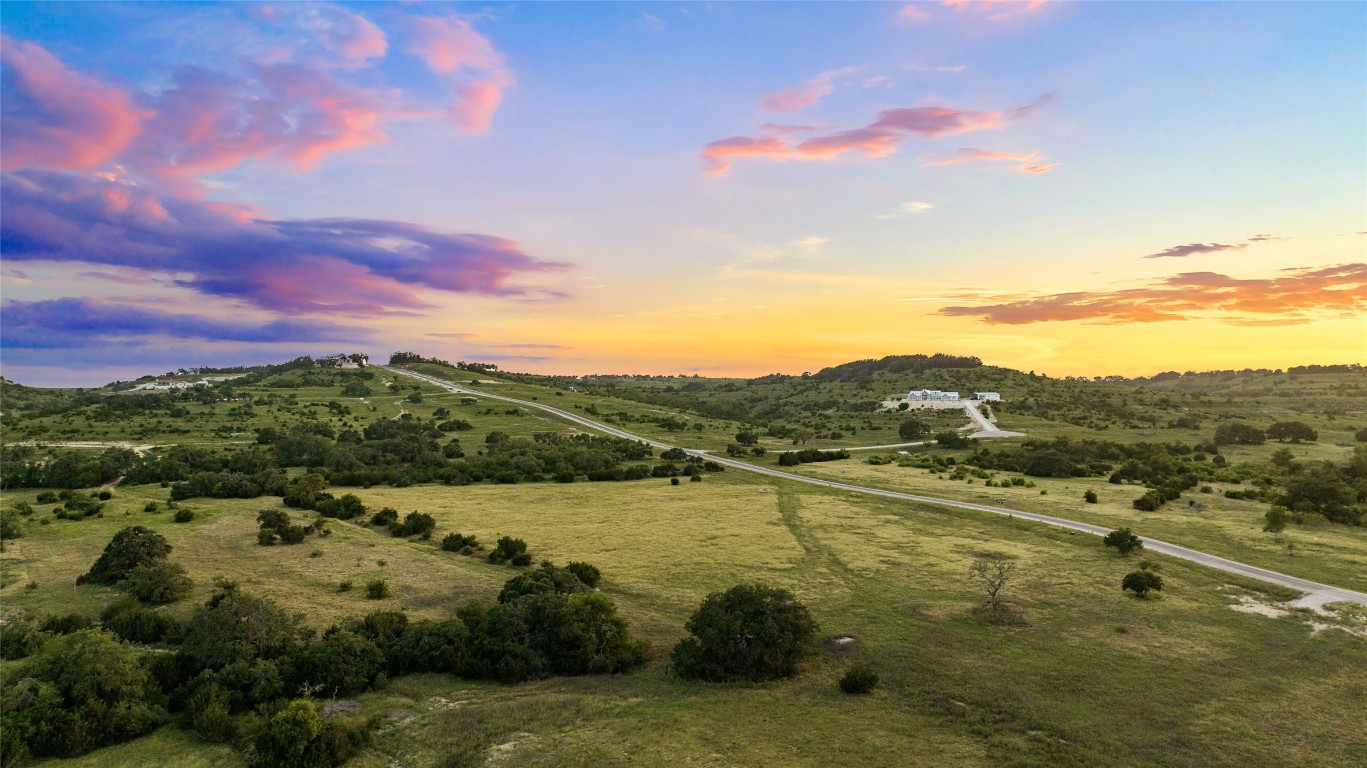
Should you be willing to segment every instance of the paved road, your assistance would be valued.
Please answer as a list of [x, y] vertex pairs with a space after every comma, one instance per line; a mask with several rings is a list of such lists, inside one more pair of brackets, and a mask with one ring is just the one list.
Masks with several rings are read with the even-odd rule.
[[976, 401], [966, 401], [964, 405], [966, 412], [980, 426], [980, 430], [969, 436], [975, 438], [990, 437], [1012, 437], [1023, 436], [1024, 433], [1001, 430], [986, 419], [978, 408]]
[[[1306, 595], [1294, 601], [1293, 605], [1318, 609], [1327, 603], [1350, 602], [1367, 605], [1367, 593], [1326, 585], [1263, 568], [1241, 563], [1164, 541], [1143, 537], [1145, 549], [1203, 565], [1226, 572], [1303, 591]], [[841, 490], [896, 499], [941, 505], [1025, 519], [1090, 534], [1106, 535], [1111, 529], [1096, 525], [1002, 507], [879, 489], [803, 476], [739, 461], [694, 449], [684, 449], [686, 453], [712, 460], [729, 467], [782, 479]], [[551, 406], [492, 393], [483, 389], [472, 389], [434, 377], [398, 368], [388, 368], [393, 372], [417, 378], [454, 392], [510, 402], [526, 407], [541, 409], [591, 429], [618, 437], [643, 442], [662, 450], [675, 446], [641, 437]]]

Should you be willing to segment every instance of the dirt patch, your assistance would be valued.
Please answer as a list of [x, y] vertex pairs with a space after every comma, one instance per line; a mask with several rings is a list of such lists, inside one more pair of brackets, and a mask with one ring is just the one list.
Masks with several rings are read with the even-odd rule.
[[1269, 602], [1247, 594], [1234, 595], [1237, 602], [1228, 606], [1232, 610], [1243, 613], [1254, 614], [1276, 619], [1289, 616], [1308, 627], [1313, 635], [1329, 630], [1340, 630], [1355, 636], [1367, 638], [1367, 618], [1353, 611], [1339, 610], [1332, 610], [1322, 607], [1314, 612], [1301, 608], [1294, 608], [1293, 604]]

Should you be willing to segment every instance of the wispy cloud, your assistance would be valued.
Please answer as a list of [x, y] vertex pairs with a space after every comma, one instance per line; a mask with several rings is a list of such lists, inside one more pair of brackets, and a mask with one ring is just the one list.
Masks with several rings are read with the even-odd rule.
[[1026, 105], [1001, 111], [986, 112], [941, 106], [887, 109], [879, 113], [878, 119], [864, 127], [837, 131], [795, 141], [787, 134], [773, 133], [757, 136], [738, 136], [711, 142], [704, 147], [702, 153], [706, 174], [724, 175], [738, 158], [755, 158], [779, 161], [796, 160], [833, 160], [848, 153], [870, 157], [880, 157], [892, 154], [900, 143], [914, 137], [928, 139], [980, 130], [999, 129], [1012, 122], [1024, 119], [1053, 101], [1053, 95], [1045, 95]]
[[891, 219], [904, 218], [921, 215], [933, 210], [936, 207], [931, 203], [920, 201], [908, 201], [903, 203], [894, 211], [877, 215], [873, 218], [882, 219]]
[[1278, 278], [1242, 279], [1211, 272], [1180, 273], [1140, 288], [1098, 292], [1072, 292], [1015, 299], [977, 306], [946, 306], [938, 310], [938, 315], [977, 317], [989, 324], [1015, 325], [1056, 321], [1091, 321], [1113, 324], [1142, 323], [1209, 318], [1232, 324], [1305, 324], [1325, 314], [1344, 316], [1367, 311], [1367, 263], [1355, 263], [1325, 267], [1285, 270]]
[[1285, 240], [1287, 238], [1266, 234], [1258, 234], [1249, 238], [1243, 243], [1230, 244], [1218, 243], [1193, 243], [1175, 246], [1145, 256], [1146, 259], [1163, 258], [1182, 258], [1209, 253], [1213, 253], [1243, 250], [1254, 243]]
[[1005, 161], [1015, 163], [1014, 169], [1023, 173], [1036, 174], [1047, 173], [1058, 165], [1053, 162], [1045, 162], [1039, 153], [1011, 153], [991, 151], [974, 148], [961, 148], [951, 155], [924, 162], [922, 166], [946, 166], [981, 161]]
[[1038, 10], [1048, 4], [1052, 0], [941, 0], [942, 5], [983, 17], [990, 21], [1003, 21], [1018, 17]]
[[766, 111], [780, 113], [791, 113], [799, 111], [835, 91], [835, 79], [858, 71], [858, 67], [844, 67], [825, 71], [800, 85], [764, 95], [761, 107]]

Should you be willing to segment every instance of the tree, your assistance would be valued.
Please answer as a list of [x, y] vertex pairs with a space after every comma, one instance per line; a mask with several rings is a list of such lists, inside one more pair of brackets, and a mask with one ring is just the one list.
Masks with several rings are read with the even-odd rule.
[[91, 583], [105, 585], [113, 585], [124, 579], [138, 566], [166, 559], [172, 548], [163, 536], [143, 526], [131, 526], [116, 533], [101, 555], [87, 573], [77, 579], [77, 584]]
[[287, 613], [271, 600], [242, 593], [234, 584], [224, 583], [207, 604], [195, 610], [186, 624], [186, 632], [181, 644], [180, 654], [201, 668], [218, 669], [234, 662], [278, 658], [294, 651], [301, 635], [302, 615]]
[[1139, 570], [1133, 571], [1125, 576], [1122, 581], [1122, 591], [1132, 591], [1138, 598], [1145, 599], [1149, 591], [1161, 591], [1163, 587], [1163, 580], [1156, 572], [1156, 566], [1146, 561], [1140, 564]]
[[1270, 458], [1270, 462], [1278, 469], [1284, 472], [1293, 472], [1298, 468], [1295, 462], [1295, 455], [1289, 448], [1283, 447], [1273, 452]]
[[1127, 555], [1142, 549], [1144, 545], [1142, 539], [1131, 531], [1127, 526], [1110, 532], [1103, 537], [1104, 546], [1115, 548], [1122, 555]]
[[1278, 505], [1272, 505], [1264, 515], [1265, 523], [1262, 530], [1269, 533], [1278, 534], [1285, 530], [1288, 524], [1292, 522], [1293, 517], [1289, 510], [1282, 506]]
[[685, 626], [692, 636], [681, 640], [672, 651], [673, 668], [681, 677], [711, 681], [742, 680], [758, 681], [793, 676], [818, 626], [807, 609], [787, 590], [752, 584], [740, 584], [726, 591], [707, 595]]
[[1308, 442], [1315, 442], [1318, 438], [1318, 432], [1305, 423], [1297, 421], [1275, 422], [1266, 429], [1266, 439], [1274, 439], [1281, 443], [1289, 440], [1293, 443]]
[[1215, 445], [1236, 444], [1254, 445], [1265, 443], [1266, 435], [1263, 430], [1242, 422], [1230, 422], [1217, 427], [1214, 437]]
[[736, 443], [745, 446], [752, 446], [757, 444], [759, 440], [759, 435], [748, 431], [743, 431], [736, 433], [735, 438]]
[[939, 447], [953, 449], [970, 447], [973, 443], [973, 439], [966, 437], [955, 431], [950, 430], [935, 434], [935, 441]]
[[1062, 478], [1072, 477], [1073, 471], [1073, 463], [1062, 453], [1053, 450], [1033, 451], [1026, 460], [1023, 473], [1030, 476], [1039, 477]]
[[904, 420], [900, 423], [898, 430], [899, 437], [905, 440], [915, 440], [925, 436], [930, 433], [930, 426], [916, 417], [912, 417]]
[[1015, 564], [1006, 560], [999, 555], [977, 557], [969, 569], [970, 576], [981, 582], [988, 598], [986, 608], [992, 618], [999, 619], [1006, 615], [1006, 605], [1000, 593], [1015, 572]]

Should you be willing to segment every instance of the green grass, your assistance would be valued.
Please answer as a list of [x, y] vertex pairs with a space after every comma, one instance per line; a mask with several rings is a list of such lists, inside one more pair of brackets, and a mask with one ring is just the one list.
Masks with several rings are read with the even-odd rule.
[[[1119, 580], [1136, 563], [1107, 552], [1095, 538], [988, 515], [846, 494], [731, 472], [675, 487], [662, 480], [563, 485], [378, 488], [358, 491], [369, 505], [428, 511], [439, 520], [433, 542], [408, 542], [360, 525], [333, 522], [334, 536], [293, 547], [256, 546], [254, 512], [270, 500], [193, 502], [197, 520], [181, 525], [136, 510], [160, 488], [121, 489], [105, 518], [32, 527], [4, 553], [4, 567], [38, 575], [39, 588], [26, 592], [21, 579], [0, 591], [4, 611], [98, 610], [115, 592], [73, 585], [117, 528], [130, 522], [149, 523], [167, 536], [199, 585], [194, 601], [202, 599], [216, 573], [241, 579], [246, 587], [306, 613], [315, 627], [381, 607], [440, 617], [470, 595], [490, 599], [514, 569], [440, 551], [435, 541], [456, 529], [490, 543], [499, 533], [525, 538], [536, 558], [590, 561], [604, 570], [603, 589], [655, 650], [648, 666], [625, 676], [546, 680], [514, 688], [432, 675], [404, 678], [361, 698], [367, 712], [385, 718], [374, 747], [352, 764], [618, 766], [693, 765], [818, 766], [851, 763], [878, 765], [1349, 765], [1367, 751], [1367, 736], [1350, 716], [1367, 692], [1367, 640], [1333, 628], [1313, 634], [1302, 613], [1274, 619], [1229, 610], [1240, 593], [1268, 602], [1285, 597], [1180, 561], [1158, 557], [1167, 587], [1156, 599], [1141, 601], [1120, 593]], [[857, 640], [846, 647], [823, 642], [798, 678], [765, 685], [709, 685], [678, 681], [667, 672], [667, 653], [703, 595], [743, 580], [791, 588], [814, 612], [823, 638], [847, 633]], [[966, 575], [975, 554], [1003, 552], [1018, 568], [1006, 592], [1029, 623], [1012, 627], [985, 625], [970, 611], [984, 596]], [[86, 756], [100, 765], [142, 765], [144, 742], [161, 764], [211, 764], [223, 750], [165, 728], [151, 738]], [[884, 681], [870, 698], [840, 695], [835, 682], [856, 658], [870, 662]], [[396, 592], [392, 600], [366, 601], [358, 587], [381, 574]], [[341, 578], [355, 578], [356, 591], [336, 593]]]

